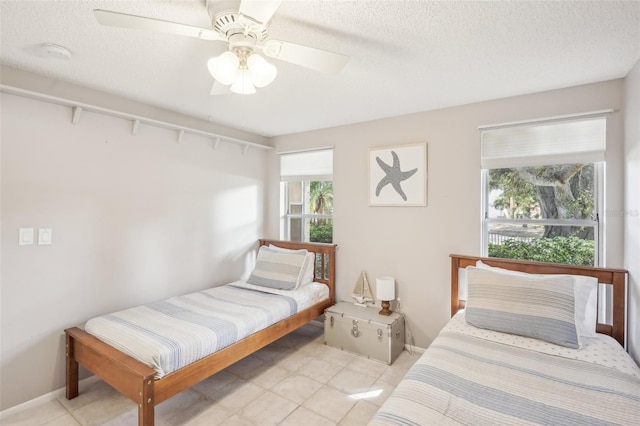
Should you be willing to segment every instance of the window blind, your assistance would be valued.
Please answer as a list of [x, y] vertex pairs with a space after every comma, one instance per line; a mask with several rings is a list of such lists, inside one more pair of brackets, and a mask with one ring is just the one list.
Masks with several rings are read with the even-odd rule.
[[318, 150], [288, 153], [280, 154], [280, 169], [281, 181], [321, 181], [332, 180], [333, 168], [333, 149], [321, 149]]
[[481, 135], [481, 163], [483, 169], [490, 169], [577, 163], [587, 163], [604, 161], [606, 145], [606, 120], [604, 116], [567, 120], [549, 123], [508, 126], [490, 129], [482, 130]]

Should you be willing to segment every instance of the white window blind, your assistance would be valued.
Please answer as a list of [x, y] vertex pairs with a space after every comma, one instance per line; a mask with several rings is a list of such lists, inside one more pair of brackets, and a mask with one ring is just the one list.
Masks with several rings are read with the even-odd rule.
[[600, 162], [605, 160], [606, 138], [606, 120], [604, 116], [565, 120], [550, 123], [507, 126], [497, 128], [483, 129], [481, 135], [481, 163], [483, 169], [491, 169], [536, 166], [559, 164]]
[[332, 180], [333, 168], [333, 149], [322, 149], [318, 150], [280, 154], [280, 169], [281, 181], [315, 181]]

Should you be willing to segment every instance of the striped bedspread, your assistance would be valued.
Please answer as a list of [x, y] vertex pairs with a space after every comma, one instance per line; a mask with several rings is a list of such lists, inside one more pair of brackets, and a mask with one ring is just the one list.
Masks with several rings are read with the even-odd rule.
[[535, 424], [558, 425], [640, 425], [640, 377], [611, 367], [549, 354], [495, 342], [445, 329], [409, 371], [396, 389], [375, 415], [370, 425], [445, 425], [454, 424], [477, 425], [522, 425]]
[[231, 284], [139, 306], [89, 320], [84, 327], [86, 331], [123, 352], [154, 368], [157, 372], [156, 379], [232, 344], [297, 312], [298, 306], [294, 298], [236, 287]]

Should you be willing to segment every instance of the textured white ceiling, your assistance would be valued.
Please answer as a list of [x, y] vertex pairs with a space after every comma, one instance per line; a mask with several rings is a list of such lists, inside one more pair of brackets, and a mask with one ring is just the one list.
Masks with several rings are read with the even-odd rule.
[[[207, 70], [206, 61], [227, 49], [224, 43], [98, 25], [91, 10], [98, 8], [147, 16], [210, 28], [204, 0], [172, 0], [101, 1], [81, 0], [15, 1], [0, 0], [1, 35], [0, 58], [3, 65], [131, 98], [138, 101], [265, 136], [273, 136], [369, 120], [624, 77], [640, 57], [640, 1], [391, 1], [387, 0], [333, 1], [284, 1], [269, 25], [269, 37], [347, 54], [351, 59], [340, 75], [327, 75], [272, 59], [279, 71], [275, 82], [252, 95], [209, 95], [213, 80]], [[44, 58], [35, 54], [36, 46], [46, 42], [64, 45], [74, 54], [70, 60]]]

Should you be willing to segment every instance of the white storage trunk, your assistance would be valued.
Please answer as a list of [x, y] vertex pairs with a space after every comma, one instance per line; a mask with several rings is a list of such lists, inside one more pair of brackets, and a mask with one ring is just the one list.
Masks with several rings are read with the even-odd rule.
[[403, 316], [394, 312], [389, 316], [379, 315], [379, 307], [362, 307], [346, 302], [341, 302], [325, 310], [324, 339], [326, 345], [344, 350], [389, 364], [393, 362], [404, 348], [405, 325]]

